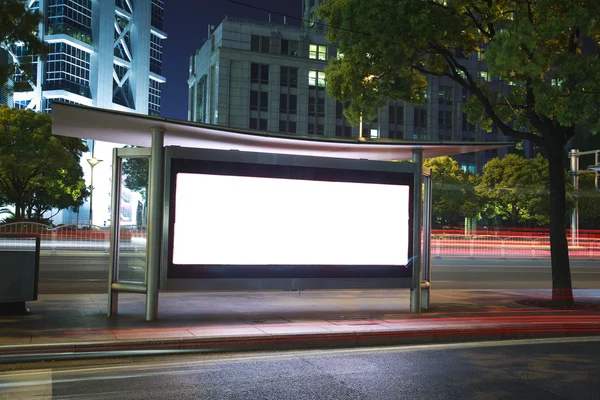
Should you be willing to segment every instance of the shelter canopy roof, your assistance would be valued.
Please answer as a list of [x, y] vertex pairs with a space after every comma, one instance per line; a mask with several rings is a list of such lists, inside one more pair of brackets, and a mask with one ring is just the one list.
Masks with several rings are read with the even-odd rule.
[[511, 142], [461, 142], [439, 141], [413, 141], [394, 139], [364, 139], [298, 135], [246, 130], [138, 114], [103, 109], [58, 102], [52, 102], [52, 122], [53, 134], [144, 147], [151, 147], [152, 129], [164, 130], [164, 145], [197, 148], [233, 150], [355, 159], [386, 160], [411, 160], [413, 149], [423, 149], [423, 159], [513, 146]]

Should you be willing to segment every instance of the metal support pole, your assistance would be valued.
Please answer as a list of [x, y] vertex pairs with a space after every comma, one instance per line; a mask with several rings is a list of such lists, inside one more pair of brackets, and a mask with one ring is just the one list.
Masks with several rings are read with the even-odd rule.
[[118, 311], [118, 292], [113, 290], [113, 283], [118, 280], [119, 267], [120, 219], [119, 220], [121, 179], [121, 165], [122, 161], [117, 154], [118, 149], [113, 149], [111, 193], [111, 202], [110, 245], [109, 274], [108, 281], [109, 285], [108, 292], [108, 299], [107, 316], [117, 315]]
[[413, 281], [410, 298], [410, 308], [412, 313], [417, 313], [421, 312], [421, 273], [422, 259], [421, 255], [422, 205], [422, 184], [423, 180], [422, 171], [422, 167], [423, 149], [419, 148], [413, 148], [412, 153], [412, 162], [414, 166], [413, 209], [413, 253], [412, 257], [413, 275]]
[[431, 225], [432, 193], [432, 180], [431, 176], [425, 176], [424, 179], [423, 226], [423, 252], [422, 256], [423, 262], [423, 280], [425, 285], [422, 285], [422, 309], [430, 309], [431, 264], [430, 262], [431, 244]]
[[[594, 189], [596, 189], [596, 193], [598, 190], [598, 171], [595, 171], [594, 169]], [[600, 151], [596, 150], [596, 151], [594, 154], [594, 165], [598, 165], [598, 153], [600, 153]]]
[[362, 140], [363, 138], [363, 114], [361, 111], [360, 116], [359, 129], [358, 140]]
[[[575, 194], [577, 195], [578, 189], [579, 160], [579, 151], [575, 149], [572, 149], [569, 154], [570, 158], [570, 173], [572, 177], [573, 181], [573, 186], [575, 190]], [[578, 201], [579, 200], [575, 199], [575, 206], [572, 214], [571, 223], [571, 237], [572, 245], [576, 246], [578, 242], [579, 220]]]
[[159, 277], [162, 224], [161, 222], [162, 202], [162, 173], [164, 150], [164, 129], [158, 128], [152, 128], [152, 142], [150, 164], [150, 172], [148, 189], [149, 195], [148, 231], [147, 236], [147, 252], [148, 256], [147, 263], [146, 283], [147, 287], [146, 298], [146, 320], [151, 321], [158, 318], [158, 289]]

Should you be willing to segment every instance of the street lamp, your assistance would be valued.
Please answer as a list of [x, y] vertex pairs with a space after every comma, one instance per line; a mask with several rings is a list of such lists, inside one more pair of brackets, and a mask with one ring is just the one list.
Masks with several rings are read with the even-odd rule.
[[92, 157], [92, 158], [87, 159], [87, 161], [91, 168], [91, 174], [90, 195], [90, 201], [89, 222], [89, 229], [92, 230], [93, 219], [92, 218], [93, 201], [94, 179], [94, 167], [98, 164], [103, 161], [98, 159], [93, 156]]

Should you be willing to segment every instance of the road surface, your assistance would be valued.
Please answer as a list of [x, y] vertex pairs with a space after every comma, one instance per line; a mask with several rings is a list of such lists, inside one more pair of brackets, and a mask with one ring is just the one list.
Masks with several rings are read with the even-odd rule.
[[530, 399], [555, 400], [600, 398], [600, 338], [589, 338], [439, 345], [261, 353], [245, 353], [218, 355], [198, 354], [127, 359], [111, 359], [91, 361], [49, 362], [31, 365], [13, 365], [10, 372], [0, 372], [0, 398], [13, 399], [31, 398], [46, 399], [270, 399], [284, 400], [323, 399]]
[[[551, 272], [549, 259], [508, 259], [504, 260], [479, 258], [475, 259], [447, 258], [443, 259], [432, 259], [432, 281], [435, 289], [551, 289]], [[106, 293], [108, 274], [108, 252], [84, 251], [65, 251], [42, 254], [40, 270], [40, 293]], [[600, 288], [600, 260], [589, 260], [573, 259], [571, 266], [574, 287], [581, 289], [593, 289]], [[144, 252], [121, 252], [121, 280], [144, 280], [145, 259]]]

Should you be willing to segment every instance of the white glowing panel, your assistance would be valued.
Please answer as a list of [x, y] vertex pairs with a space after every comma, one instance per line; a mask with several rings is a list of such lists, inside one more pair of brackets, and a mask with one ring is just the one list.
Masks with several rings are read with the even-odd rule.
[[337, 182], [178, 173], [176, 185], [173, 263], [180, 265], [404, 265], [408, 263], [409, 186]]

